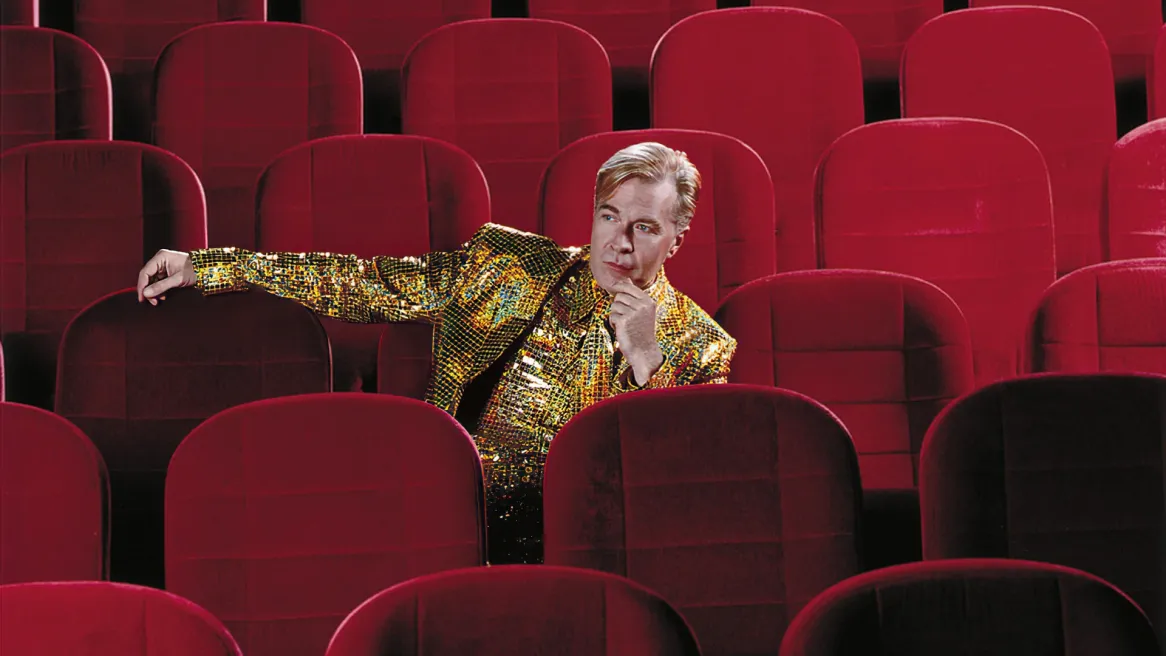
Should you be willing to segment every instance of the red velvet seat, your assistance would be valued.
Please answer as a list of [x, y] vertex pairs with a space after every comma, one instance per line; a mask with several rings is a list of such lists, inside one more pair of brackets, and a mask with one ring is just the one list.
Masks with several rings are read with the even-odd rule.
[[226, 408], [257, 399], [330, 390], [330, 361], [326, 334], [311, 311], [294, 302], [255, 291], [205, 298], [198, 290], [174, 291], [157, 307], [138, 302], [134, 290], [115, 293], [87, 307], [68, 325], [61, 342], [55, 411], [78, 425], [95, 442], [110, 468], [113, 506], [112, 579], [161, 584], [163, 485], [166, 467], [178, 443], [201, 421]]
[[466, 20], [490, 18], [491, 0], [451, 0], [433, 3], [408, 0], [300, 0], [300, 22], [328, 30], [345, 40], [352, 48], [360, 61], [364, 83], [365, 112], [364, 117], [366, 132], [400, 132], [401, 108], [400, 74], [404, 57], [413, 45], [429, 32], [445, 24]]
[[108, 484], [104, 462], [90, 440], [69, 422], [44, 410], [12, 403], [0, 403], [0, 583], [64, 580], [100, 580], [106, 575]]
[[416, 321], [386, 324], [383, 328], [377, 347], [377, 392], [410, 398], [424, 400], [431, 379], [433, 356], [432, 352], [434, 329], [432, 324]]
[[102, 58], [91, 46], [73, 35], [47, 28], [0, 25], [0, 151], [35, 142], [71, 139], [110, 139], [112, 130], [110, 76]]
[[1108, 209], [1107, 224], [1110, 260], [1166, 256], [1166, 118], [1151, 122], [1133, 130], [1116, 143], [1111, 155], [1108, 174]]
[[9, 359], [9, 399], [50, 409], [60, 333], [79, 310], [95, 300], [132, 283], [145, 260], [161, 248], [191, 249], [206, 246], [205, 209], [202, 187], [191, 168], [170, 153], [143, 144], [105, 141], [61, 141], [32, 144], [5, 152], [0, 158], [0, 331]]
[[447, 413], [425, 403], [387, 396], [336, 393], [261, 401], [226, 410], [203, 423], [182, 442], [171, 461], [166, 481], [166, 588], [201, 604], [225, 622], [248, 656], [322, 654], [341, 620], [372, 594], [413, 577], [444, 570], [484, 564], [484, 510], [481, 463], [471, 438]]
[[887, 79], [894, 80], [898, 78], [900, 61], [904, 45], [914, 32], [928, 20], [944, 12], [944, 0], [831, 0], [753, 0], [752, 6], [775, 6], [796, 7], [824, 14], [838, 21], [850, 31], [859, 45], [865, 78], [869, 80]]
[[1041, 292], [1054, 281], [1054, 237], [1048, 173], [1040, 153], [1030, 140], [1000, 124], [968, 119], [909, 119], [864, 125], [838, 140], [824, 156], [817, 174], [816, 210], [819, 227], [820, 264], [825, 268], [852, 268], [900, 272], [936, 284], [955, 300], [967, 319], [973, 341], [977, 382], [986, 382], [1015, 374], [1024, 323]]
[[863, 91], [860, 54], [852, 36], [840, 24], [820, 14], [792, 8], [759, 7], [706, 12], [680, 21], [663, 36], [655, 52], [652, 65], [652, 126], [658, 128], [683, 128], [713, 131], [736, 137], [757, 151], [769, 167], [776, 200], [776, 270], [816, 269], [812, 201], [813, 170], [824, 150], [840, 135], [863, 122]]
[[39, 0], [7, 0], [0, 4], [0, 25], [14, 25], [35, 26], [39, 25]]
[[564, 23], [535, 19], [491, 19], [466, 21], [440, 27], [423, 38], [407, 56], [404, 66], [403, 132], [438, 138], [463, 148], [481, 165], [490, 187], [493, 222], [532, 232], [536, 230], [539, 177], [548, 162], [564, 147], [582, 137], [612, 129], [611, 69], [601, 44], [583, 30]]
[[970, 7], [990, 7], [1012, 5], [1034, 5], [1058, 8], [1079, 14], [1097, 26], [1103, 35], [1112, 57], [1115, 78], [1119, 81], [1140, 81], [1145, 77], [1148, 60], [1153, 50], [1156, 37], [1163, 24], [1163, 9], [1160, 0], [1122, 0], [1118, 3], [1111, 0], [1041, 0], [1037, 2], [1018, 0], [969, 0]]
[[[257, 195], [258, 249], [265, 252], [320, 252], [351, 253], [365, 258], [377, 255], [414, 256], [437, 250], [457, 250], [480, 226], [490, 221], [489, 192], [481, 170], [470, 156], [455, 146], [427, 137], [374, 135], [329, 137], [297, 146], [280, 155], [260, 176]], [[321, 318], [333, 345], [336, 390], [376, 390], [377, 345], [383, 331], [408, 330], [380, 325], [362, 325]]]
[[184, 0], [180, 2], [142, 2], [135, 0], [74, 0], [72, 10], [73, 32], [95, 48], [103, 57], [111, 73], [114, 101], [114, 134], [117, 138], [147, 142], [151, 140], [152, 116], [151, 93], [155, 60], [169, 41], [186, 30], [203, 24], [239, 20], [263, 21], [266, 17], [266, 0]]
[[1038, 304], [1029, 329], [1027, 366], [1029, 371], [1087, 373], [1110, 371], [1166, 374], [1166, 258], [1109, 262], [1084, 268], [1062, 278], [1050, 287]]
[[657, 591], [688, 618], [706, 655], [775, 653], [789, 619], [818, 592], [860, 571], [858, 519], [861, 494], [854, 445], [842, 424], [820, 404], [793, 392], [757, 386], [711, 385], [648, 391], [615, 397], [589, 407], [570, 420], [550, 445], [544, 479], [545, 563], [595, 569], [626, 576]]
[[1101, 232], [1106, 163], [1117, 136], [1113, 69], [1104, 39], [1095, 26], [1079, 16], [1063, 10], [1040, 7], [994, 7], [948, 13], [925, 24], [906, 45], [902, 65], [902, 111], [904, 117], [973, 117], [1004, 123], [1029, 137], [1041, 150], [1048, 165], [1054, 204], [1057, 270], [1060, 275], [1105, 260]]
[[539, 231], [562, 245], [588, 245], [594, 218], [595, 175], [602, 164], [618, 150], [638, 142], [655, 141], [686, 153], [702, 175], [702, 188], [696, 213], [681, 250], [664, 267], [671, 283], [711, 313], [729, 291], [749, 281], [774, 273], [774, 205], [772, 187], [767, 170], [757, 153], [735, 138], [708, 132], [681, 130], [641, 130], [612, 132], [586, 137], [565, 148], [548, 166], [542, 181]]
[[421, 577], [389, 588], [365, 602], [344, 621], [327, 649], [327, 656], [379, 656], [383, 654], [441, 656], [510, 656], [514, 654], [553, 654], [565, 656], [699, 656], [701, 652], [681, 615], [657, 594], [637, 584], [609, 574], [562, 567], [513, 565], [466, 569]]
[[1166, 118], [1166, 25], [1164, 25], [1159, 34], [1152, 56], [1147, 76], [1149, 108], [1149, 119]]
[[0, 586], [0, 653], [13, 654], [108, 656], [241, 656], [240, 649], [221, 623], [202, 608], [173, 594], [155, 589], [110, 582], [70, 582], [66, 583], [31, 583]]
[[260, 171], [283, 150], [308, 140], [327, 136], [361, 133], [362, 95], [360, 69], [352, 50], [336, 36], [317, 28], [288, 23], [238, 21], [200, 26], [184, 32], [168, 44], [158, 58], [155, 71], [155, 143], [186, 159], [199, 175], [206, 189], [208, 212], [208, 237], [211, 246], [232, 246], [249, 249], [255, 247], [254, 190]]
[[[1090, 572], [1119, 587], [1139, 604], [1161, 635], [1166, 626], [1166, 586], [1160, 574], [1166, 566], [1166, 512], [1163, 508], [1164, 476], [1161, 457], [1165, 449], [1161, 418], [1166, 406], [1166, 376], [1123, 374], [1046, 374], [996, 383], [954, 402], [939, 416], [929, 432], [921, 454], [920, 477], [924, 559], [1007, 557], [1055, 563]], [[1085, 621], [1086, 616], [1072, 615], [1072, 621]]]
[[1109, 656], [1158, 656], [1155, 634], [1140, 609], [1122, 592], [1104, 580], [1078, 570], [1041, 563], [1011, 560], [970, 559], [915, 563], [858, 575], [823, 592], [797, 617], [787, 633], [780, 656], [872, 656], [891, 653], [900, 656], [928, 656], [936, 654], [980, 654], [998, 656], [1105, 654]]

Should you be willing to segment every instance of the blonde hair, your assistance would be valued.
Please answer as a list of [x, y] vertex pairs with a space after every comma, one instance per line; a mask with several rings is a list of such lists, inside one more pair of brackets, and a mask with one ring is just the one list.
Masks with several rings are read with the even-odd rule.
[[681, 230], [686, 229], [694, 214], [701, 185], [701, 174], [688, 159], [686, 154], [655, 142], [642, 142], [625, 148], [612, 155], [599, 169], [596, 180], [594, 209], [598, 210], [599, 206], [613, 197], [620, 185], [632, 178], [637, 178], [653, 183], [670, 182], [674, 184], [677, 196], [673, 212], [675, 221]]

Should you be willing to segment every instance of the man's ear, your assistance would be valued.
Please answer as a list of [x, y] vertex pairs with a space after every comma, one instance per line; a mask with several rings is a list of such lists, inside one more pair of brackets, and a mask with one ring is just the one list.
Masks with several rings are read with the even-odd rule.
[[667, 257], [670, 258], [678, 251], [684, 242], [688, 227], [686, 227], [679, 231], [668, 253]]

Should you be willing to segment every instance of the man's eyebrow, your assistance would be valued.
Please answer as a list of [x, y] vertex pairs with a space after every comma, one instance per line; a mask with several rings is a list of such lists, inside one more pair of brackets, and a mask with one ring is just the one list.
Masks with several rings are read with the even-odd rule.
[[613, 206], [609, 204], [604, 203], [599, 206], [599, 210], [607, 210], [616, 214], [620, 214], [619, 210]]

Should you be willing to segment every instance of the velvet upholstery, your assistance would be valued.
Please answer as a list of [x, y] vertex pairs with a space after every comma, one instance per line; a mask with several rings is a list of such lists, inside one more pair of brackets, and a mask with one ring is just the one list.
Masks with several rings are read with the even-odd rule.
[[53, 582], [0, 585], [0, 654], [95, 656], [242, 656], [238, 646], [222, 624], [208, 612], [187, 600], [162, 590], [110, 582]]
[[959, 654], [969, 656], [1071, 656], [1077, 654], [1104, 654], [1108, 656], [1158, 656], [1154, 633], [1142, 612], [1124, 593], [1103, 580], [1079, 570], [1042, 563], [994, 559], [968, 559], [915, 563], [859, 575], [835, 586], [818, 596], [794, 621], [781, 647], [781, 656], [929, 656], [937, 654]]
[[1145, 124], [1127, 134], [1115, 144], [1109, 163], [1108, 178], [1108, 214], [1106, 223], [1109, 259], [1116, 260], [1149, 257], [1166, 257], [1166, 117]]
[[426, 392], [432, 377], [434, 325], [420, 321], [385, 324], [377, 346], [377, 392], [425, 401]]
[[1003, 557], [1049, 562], [1085, 570], [1116, 585], [1140, 605], [1162, 636], [1166, 623], [1166, 581], [1160, 575], [1166, 567], [1166, 528], [1163, 413], [1166, 408], [1166, 376], [1127, 374], [1045, 374], [995, 383], [954, 402], [939, 416], [926, 437], [921, 457], [920, 478], [924, 559]]
[[39, 26], [39, 0], [7, 0], [0, 4], [0, 25], [14, 25]]
[[711, 313], [726, 294], [742, 284], [775, 272], [774, 249], [771, 237], [774, 231], [774, 200], [768, 171], [757, 153], [737, 139], [714, 133], [684, 130], [631, 130], [592, 135], [570, 145], [552, 160], [543, 176], [540, 198], [540, 232], [562, 245], [588, 245], [594, 220], [595, 173], [608, 158], [622, 148], [644, 141], [655, 141], [686, 153], [702, 176], [702, 187], [694, 216], [681, 249], [664, 265], [670, 284]]
[[110, 77], [102, 58], [91, 46], [73, 35], [47, 28], [0, 25], [0, 152], [25, 144], [60, 139], [110, 139], [112, 134]]
[[440, 27], [424, 37], [407, 55], [403, 68], [403, 133], [434, 137], [461, 147], [480, 163], [490, 187], [493, 222], [531, 232], [536, 230], [539, 177], [550, 159], [571, 142], [588, 135], [612, 129], [611, 68], [603, 48], [595, 38], [579, 28], [561, 22], [535, 19], [489, 19], [465, 21]]
[[329, 646], [326, 656], [463, 656], [510, 656], [514, 654], [552, 654], [564, 656], [697, 656], [701, 653], [683, 617], [656, 593], [618, 576], [578, 569], [546, 566], [511, 565], [465, 569], [421, 577], [395, 586], [367, 600], [346, 619]]
[[[257, 194], [257, 241], [260, 252], [328, 252], [354, 254], [366, 258], [378, 255], [417, 256], [432, 251], [457, 250], [477, 229], [490, 220], [489, 193], [482, 171], [470, 156], [457, 147], [429, 137], [376, 135], [360, 136], [348, 135], [321, 139], [297, 146], [281, 154], [260, 175]], [[376, 390], [378, 343], [384, 331], [402, 332], [402, 340], [408, 341], [408, 329], [393, 326], [353, 324], [321, 317], [333, 347], [335, 390]]]
[[858, 520], [861, 493], [854, 445], [842, 424], [820, 404], [788, 390], [729, 384], [653, 390], [615, 397], [586, 408], [567, 423], [550, 445], [544, 477], [545, 557], [546, 564], [590, 568], [626, 576], [657, 591], [687, 616], [707, 656], [775, 653], [786, 625], [796, 612], [821, 590], [860, 571]]
[[32, 144], [5, 152], [0, 159], [0, 332], [9, 357], [9, 399], [51, 409], [57, 351], [61, 333], [77, 311], [97, 299], [134, 282], [143, 262], [161, 248], [191, 249], [206, 246], [205, 207], [201, 184], [190, 167], [174, 155], [148, 145], [111, 141], [60, 141]]
[[1149, 119], [1166, 118], [1166, 24], [1160, 30], [1152, 56], [1147, 76], [1147, 86], [1149, 110]]
[[260, 171], [281, 152], [304, 141], [339, 134], [360, 134], [362, 127], [361, 71], [352, 50], [338, 37], [317, 28], [289, 23], [237, 21], [199, 26], [184, 32], [169, 43], [158, 57], [155, 69], [154, 100], [155, 110], [154, 143], [184, 158], [198, 173], [206, 190], [208, 210], [208, 236], [210, 245], [255, 248], [255, 187]]
[[81, 428], [98, 446], [110, 470], [112, 493], [112, 579], [158, 585], [162, 578], [162, 549], [163, 485], [166, 467], [175, 449], [188, 432], [205, 419], [226, 408], [257, 399], [330, 390], [331, 370], [326, 334], [311, 311], [292, 301], [254, 291], [208, 298], [195, 289], [172, 291], [158, 307], [137, 301], [134, 289], [112, 294], [84, 309], [66, 329], [61, 341], [55, 410]]
[[484, 564], [484, 505], [481, 461], [469, 435], [448, 414], [424, 402], [374, 394], [328, 393], [253, 402], [218, 413], [191, 432], [175, 453], [168, 470], [166, 489], [166, 588], [199, 603], [223, 620], [248, 656], [319, 656], [343, 618], [372, 594], [409, 578], [444, 570]]
[[824, 150], [839, 136], [864, 122], [861, 63], [858, 48], [849, 32], [836, 21], [806, 10], [774, 7], [754, 7], [705, 12], [680, 21], [663, 36], [652, 58], [652, 127], [706, 130], [734, 136], [756, 150], [769, 168], [775, 194], [776, 264], [778, 271], [816, 268], [812, 203], [813, 170]]
[[1039, 296], [1055, 278], [1053, 222], [1048, 173], [1038, 148], [1016, 131], [988, 121], [937, 118], [888, 121], [864, 126], [839, 139], [824, 156], [817, 172], [816, 210], [819, 229], [820, 264], [825, 268], [855, 268], [900, 272], [934, 283], [952, 297], [965, 314], [972, 336], [978, 383], [1014, 375], [1024, 323]]
[[104, 461], [88, 438], [69, 422], [45, 410], [18, 404], [0, 402], [0, 583], [64, 580], [100, 580], [106, 575], [108, 483]]
[[1116, 138], [1117, 125], [1113, 71], [1105, 40], [1096, 27], [1076, 14], [1053, 8], [1012, 6], [974, 9], [949, 13], [927, 22], [908, 42], [902, 62], [902, 116], [907, 117], [971, 117], [1004, 123], [1029, 137], [1041, 150], [1048, 166], [1053, 191], [1057, 268], [1059, 275], [1105, 259], [1101, 236], [1106, 163]]

